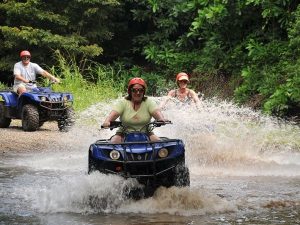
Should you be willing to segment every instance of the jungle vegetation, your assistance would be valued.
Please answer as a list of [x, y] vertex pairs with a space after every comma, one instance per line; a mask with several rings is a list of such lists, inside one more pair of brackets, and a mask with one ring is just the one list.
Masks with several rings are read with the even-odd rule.
[[[172, 84], [176, 73], [184, 71], [190, 74], [193, 88], [209, 95], [218, 95], [233, 99], [240, 104], [245, 104], [282, 117], [299, 115], [300, 107], [300, 5], [296, 0], [134, 0], [71, 0], [67, 1], [55, 0], [3, 0], [0, 4], [0, 66], [1, 78], [10, 74], [14, 63], [19, 60], [18, 54], [20, 50], [27, 49], [33, 53], [33, 61], [45, 66], [60, 76], [70, 79], [78, 73], [82, 82], [91, 85], [109, 84], [112, 91], [122, 91], [120, 87], [126, 83], [130, 76], [139, 75], [149, 80], [151, 94], [161, 94], [167, 86]], [[72, 65], [66, 71], [61, 62], [65, 65]]]

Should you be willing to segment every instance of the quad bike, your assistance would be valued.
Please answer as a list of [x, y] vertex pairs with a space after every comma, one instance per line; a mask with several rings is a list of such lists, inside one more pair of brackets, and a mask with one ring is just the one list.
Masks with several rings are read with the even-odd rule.
[[9, 127], [12, 119], [22, 119], [22, 127], [24, 131], [35, 131], [39, 129], [46, 121], [57, 121], [59, 130], [62, 131], [68, 131], [74, 123], [73, 97], [70, 93], [53, 92], [51, 89], [50, 84], [49, 87], [35, 87], [30, 91], [26, 92], [19, 96], [11, 90], [0, 91], [0, 128], [5, 128]]
[[[125, 138], [123, 143], [117, 144], [110, 143], [110, 139], [99, 140], [90, 145], [88, 157], [88, 173], [95, 171], [99, 171], [106, 174], [116, 174], [126, 178], [136, 178], [143, 188], [142, 191], [133, 194], [134, 198], [148, 197], [152, 195], [159, 186], [169, 187], [174, 186], [190, 186], [190, 181], [189, 170], [185, 164], [185, 147], [183, 141], [179, 139], [171, 139], [164, 137], [160, 137], [161, 140], [153, 142], [149, 140], [149, 136], [141, 131], [127, 132], [126, 126], [125, 128], [120, 121], [111, 122], [110, 129], [122, 127], [125, 132]], [[146, 125], [147, 130], [150, 132], [155, 128], [172, 122], [153, 121]]]

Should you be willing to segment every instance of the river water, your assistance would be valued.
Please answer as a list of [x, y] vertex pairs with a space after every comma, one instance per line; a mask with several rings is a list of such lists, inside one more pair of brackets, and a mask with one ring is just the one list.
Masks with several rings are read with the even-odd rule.
[[124, 198], [122, 192], [125, 186], [130, 187], [137, 185], [134, 180], [127, 180], [114, 176], [101, 174], [96, 172], [87, 176], [87, 156], [89, 144], [100, 138], [106, 138], [112, 135], [114, 131], [97, 129], [111, 108], [111, 102], [94, 105], [80, 115], [74, 129], [61, 137], [61, 145], [49, 148], [40, 152], [8, 153], [0, 157], [0, 224], [113, 224], [300, 224], [300, 128], [293, 124], [276, 120], [247, 108], [240, 108], [229, 102], [211, 99], [204, 100], [201, 109], [177, 107], [171, 102], [163, 114], [174, 123], [154, 130], [160, 136], [183, 139], [186, 145], [186, 158], [191, 174], [191, 186], [187, 188], [159, 188], [151, 198], [136, 201]]

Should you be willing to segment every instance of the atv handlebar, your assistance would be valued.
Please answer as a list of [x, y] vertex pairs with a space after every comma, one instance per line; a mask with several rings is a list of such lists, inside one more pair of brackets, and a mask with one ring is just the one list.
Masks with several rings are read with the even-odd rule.
[[[147, 123], [142, 129], [145, 127], [150, 128], [151, 128], [152, 131], [155, 127], [159, 127], [167, 124], [172, 124], [172, 122], [168, 120], [166, 121], [155, 121]], [[110, 130], [120, 127], [124, 127], [121, 121], [111, 121], [109, 127], [103, 127], [105, 126], [101, 125], [102, 130], [104, 128], [109, 128]]]
[[168, 124], [172, 124], [172, 122], [168, 120], [167, 121], [163, 121], [159, 120], [158, 121], [154, 121], [147, 124], [146, 126], [152, 125], [156, 127], [158, 127]]
[[121, 127], [122, 126], [122, 122], [120, 121], [111, 121], [109, 127], [104, 127], [106, 126], [101, 125], [101, 129], [109, 128], [111, 130], [115, 128]]

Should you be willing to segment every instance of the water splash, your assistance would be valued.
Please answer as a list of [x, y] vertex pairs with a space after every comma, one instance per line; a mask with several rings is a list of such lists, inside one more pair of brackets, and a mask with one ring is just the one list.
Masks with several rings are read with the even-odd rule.
[[133, 179], [125, 180], [119, 176], [105, 175], [96, 172], [88, 176], [61, 177], [49, 185], [43, 187], [40, 185], [36, 190], [32, 188], [25, 189], [25, 194], [30, 198], [34, 199], [33, 205], [36, 210], [43, 213], [67, 213], [71, 212], [76, 213], [90, 214], [99, 213], [143, 213], [147, 214], [164, 213], [175, 215], [183, 215], [187, 216], [194, 215], [203, 215], [209, 213], [231, 212], [237, 210], [232, 202], [230, 203], [216, 195], [210, 193], [202, 189], [196, 188], [193, 189], [172, 187], [168, 188], [161, 187], [155, 193], [153, 197], [147, 199], [133, 200], [126, 197], [129, 190], [140, 185]]
[[156, 190], [153, 197], [145, 199], [138, 201], [132, 201], [125, 205], [127, 206], [119, 208], [119, 212], [126, 213], [132, 212], [139, 213], [155, 214], [156, 213], [167, 213], [173, 215], [182, 215], [186, 216], [199, 215], [221, 213], [228, 212], [232, 212], [236, 210], [236, 208], [233, 203], [230, 203], [216, 195], [210, 193], [203, 189], [195, 188], [183, 188], [173, 187], [169, 188], [161, 187]]
[[[101, 124], [111, 109], [114, 101], [96, 104], [80, 114], [76, 126], [68, 133], [62, 133], [59, 146], [49, 146], [49, 152], [27, 154], [19, 160], [14, 159], [13, 165], [17, 164], [20, 168], [25, 167], [29, 172], [20, 171], [19, 186], [15, 185], [11, 192], [19, 198], [25, 199], [26, 204], [32, 204], [34, 209], [39, 212], [46, 213], [72, 212], [85, 214], [96, 213], [143, 213], [147, 214], [164, 213], [175, 215], [197, 215], [232, 212], [240, 205], [244, 204], [229, 201], [208, 190], [200, 188], [199, 179], [210, 176], [223, 177], [226, 181], [226, 176], [300, 176], [300, 128], [292, 123], [283, 122], [254, 111], [248, 108], [241, 108], [230, 102], [212, 99], [203, 101], [200, 109], [169, 104], [167, 109], [163, 112], [174, 124], [162, 127], [154, 131], [157, 135], [183, 139], [186, 146], [186, 158], [191, 174], [191, 188], [159, 188], [152, 198], [136, 201], [124, 198], [124, 191], [136, 186], [135, 182], [131, 180], [125, 180], [119, 177], [95, 173], [87, 176], [87, 155], [89, 145], [98, 139], [109, 138], [116, 131], [104, 130], [99, 130]], [[159, 103], [161, 98], [152, 98]], [[8, 166], [10, 162], [5, 162]]]
[[170, 105], [164, 113], [166, 117], [173, 121], [173, 128], [165, 127], [159, 131], [166, 135], [183, 139], [186, 144], [187, 160], [194, 173], [199, 174], [207, 174], [247, 175], [273, 175], [296, 176], [300, 175], [300, 128], [294, 124], [278, 120], [272, 117], [266, 116], [249, 108], [239, 107], [231, 102], [214, 99], [202, 100], [202, 106], [198, 110], [194, 107], [178, 107], [175, 105]]
[[[166, 110], [163, 111], [165, 117], [171, 120], [173, 124], [156, 129], [154, 132], [160, 136], [166, 136], [172, 138], [179, 138], [183, 140], [186, 145], [186, 159], [194, 174], [233, 175], [253, 176], [260, 175], [267, 175], [300, 176], [300, 127], [290, 122], [282, 121], [246, 107], [240, 107], [229, 101], [221, 101], [217, 99], [207, 99], [201, 101], [201, 107], [179, 106], [174, 102], [169, 102]], [[81, 114], [79, 121], [93, 121], [92, 126], [98, 131], [100, 126], [116, 101], [112, 101], [104, 103], [99, 103], [91, 107]], [[98, 134], [98, 138], [108, 138], [113, 135], [116, 131], [104, 130], [100, 130]], [[159, 103], [163, 98], [151, 98]]]

